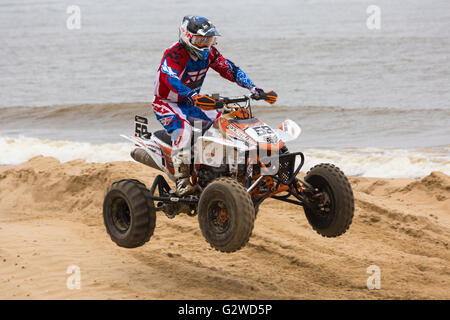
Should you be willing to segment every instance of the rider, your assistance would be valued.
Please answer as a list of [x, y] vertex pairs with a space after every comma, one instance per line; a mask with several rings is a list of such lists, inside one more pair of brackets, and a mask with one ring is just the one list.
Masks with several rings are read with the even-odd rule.
[[216, 109], [199, 108], [207, 97], [199, 94], [203, 82], [209, 67], [213, 69], [226, 79], [236, 83], [240, 86], [249, 89], [253, 94], [260, 95], [264, 94], [263, 90], [256, 87], [245, 73], [232, 62], [221, 55], [215, 46], [217, 36], [220, 36], [215, 27], [208, 19], [198, 16], [185, 16], [179, 28], [179, 40], [165, 51], [158, 70], [155, 85], [155, 97], [152, 104], [154, 113], [171, 137], [172, 145], [172, 159], [174, 167], [174, 175], [177, 180], [176, 184], [178, 197], [192, 193], [194, 189], [189, 180], [190, 174], [189, 165], [184, 163], [182, 159], [190, 159], [191, 127], [195, 120], [205, 120], [210, 122], [220, 116], [221, 112]]

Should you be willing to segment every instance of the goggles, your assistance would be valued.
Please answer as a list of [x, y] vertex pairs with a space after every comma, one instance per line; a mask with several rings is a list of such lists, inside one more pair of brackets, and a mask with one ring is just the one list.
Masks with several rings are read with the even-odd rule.
[[212, 46], [215, 42], [216, 38], [215, 36], [206, 36], [194, 35], [191, 40], [191, 43], [195, 46], [199, 48], [208, 48]]

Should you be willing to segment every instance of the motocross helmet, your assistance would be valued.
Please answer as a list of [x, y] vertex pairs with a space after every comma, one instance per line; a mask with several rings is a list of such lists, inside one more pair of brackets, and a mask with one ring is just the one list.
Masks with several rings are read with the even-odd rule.
[[179, 29], [179, 39], [181, 43], [183, 43], [187, 51], [193, 56], [203, 60], [207, 59], [211, 47], [216, 41], [216, 37], [220, 35], [213, 24], [205, 17], [195, 16], [190, 15], [184, 17]]

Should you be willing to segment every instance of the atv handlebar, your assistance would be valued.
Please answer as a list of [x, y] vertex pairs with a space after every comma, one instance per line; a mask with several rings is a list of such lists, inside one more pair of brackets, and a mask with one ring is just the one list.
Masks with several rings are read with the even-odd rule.
[[211, 95], [203, 95], [194, 97], [194, 105], [202, 109], [206, 110], [210, 110], [223, 108], [230, 104], [237, 104], [241, 102], [245, 102], [246, 104], [244, 108], [248, 109], [250, 106], [250, 100], [264, 100], [271, 104], [275, 103], [277, 98], [277, 94], [272, 90], [268, 92], [264, 92], [254, 93], [234, 98], [224, 97], [220, 97], [220, 95], [216, 93]]
[[252, 99], [255, 100], [264, 100], [267, 98], [264, 96], [262, 96], [255, 93], [249, 95], [245, 95], [241, 97], [232, 98], [226, 97], [221, 97], [217, 94], [212, 94], [211, 96], [215, 101], [216, 99], [217, 107], [221, 109], [224, 105], [229, 104], [235, 103], [246, 102]]
[[213, 94], [212, 97], [212, 98], [216, 100], [217, 104], [218, 107], [221, 108], [225, 106], [223, 105], [235, 103], [246, 102], [253, 98], [252, 95], [246, 95], [242, 97], [233, 98], [225, 97], [219, 97]]

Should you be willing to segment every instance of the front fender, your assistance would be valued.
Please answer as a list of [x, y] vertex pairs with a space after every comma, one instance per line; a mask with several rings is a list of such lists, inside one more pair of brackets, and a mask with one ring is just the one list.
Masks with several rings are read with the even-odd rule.
[[288, 119], [284, 121], [283, 121], [278, 129], [275, 129], [275, 131], [278, 136], [281, 140], [285, 142], [290, 141], [297, 139], [300, 135], [301, 133], [301, 129], [299, 125], [292, 120]]

